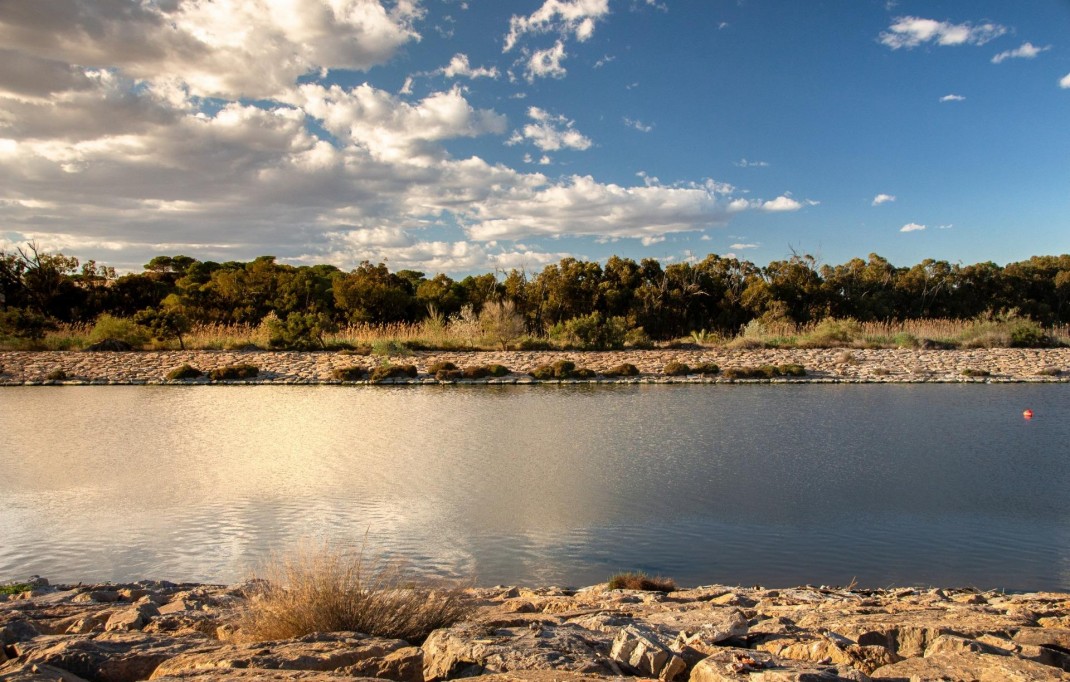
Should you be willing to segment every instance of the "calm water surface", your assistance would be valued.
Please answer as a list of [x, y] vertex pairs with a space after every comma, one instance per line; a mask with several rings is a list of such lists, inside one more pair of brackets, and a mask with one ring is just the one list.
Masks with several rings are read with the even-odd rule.
[[[929, 584], [1027, 589], [1070, 589], [1070, 390], [1063, 385], [955, 386], [684, 386], [558, 387], [112, 387], [4, 388], [0, 396], [0, 580], [40, 574], [55, 580], [124, 580], [144, 577], [225, 582], [241, 578], [263, 557], [309, 538], [326, 538], [379, 556], [400, 557], [426, 572], [473, 577], [478, 583], [591, 584], [622, 568], [671, 575], [684, 584], [860, 584], [870, 586]], [[1027, 406], [1037, 414], [1029, 423], [1020, 415]]]

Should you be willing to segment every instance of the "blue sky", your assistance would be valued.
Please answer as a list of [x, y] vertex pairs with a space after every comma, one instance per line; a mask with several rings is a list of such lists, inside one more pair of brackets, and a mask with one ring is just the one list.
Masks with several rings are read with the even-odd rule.
[[272, 254], [292, 263], [332, 262], [347, 269], [366, 259], [431, 272], [458, 274], [522, 267], [532, 272], [565, 256], [601, 261], [613, 254], [674, 262], [728, 253], [763, 264], [799, 251], [831, 264], [876, 252], [903, 266], [934, 257], [954, 262], [1011, 261], [1070, 249], [1070, 1], [995, 2], [696, 0], [144, 0], [44, 0], [0, 5], [0, 138], [0, 249], [32, 239], [46, 247], [132, 269], [163, 252], [224, 261]]

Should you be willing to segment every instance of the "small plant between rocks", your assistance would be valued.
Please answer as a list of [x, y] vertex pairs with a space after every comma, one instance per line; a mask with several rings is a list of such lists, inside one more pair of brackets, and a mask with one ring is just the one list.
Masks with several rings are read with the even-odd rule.
[[254, 378], [259, 375], [259, 368], [250, 364], [237, 364], [211, 369], [208, 374], [209, 379], [216, 381], [221, 381], [242, 380]]
[[633, 377], [637, 376], [641, 373], [634, 364], [628, 363], [623, 363], [601, 373], [606, 377], [610, 378], [623, 377]]
[[961, 375], [967, 377], [986, 377], [991, 376], [991, 372], [987, 370], [983, 369], [973, 368], [966, 368], [961, 371]]
[[385, 638], [402, 639], [419, 646], [434, 629], [448, 627], [467, 618], [473, 608], [460, 585], [417, 579], [407, 575], [397, 566], [367, 566], [359, 553], [349, 553], [327, 546], [314, 549], [302, 549], [273, 560], [262, 570], [264, 581], [256, 581], [260, 588], [251, 594], [239, 621], [239, 630], [243, 636], [256, 642], [296, 638], [316, 632], [354, 631]]
[[685, 376], [691, 374], [692, 372], [691, 368], [686, 364], [678, 361], [671, 361], [663, 367], [662, 373], [667, 376]]
[[806, 376], [806, 370], [801, 364], [790, 363], [779, 365], [763, 365], [756, 367], [742, 367], [726, 368], [721, 375], [725, 378], [733, 380], [740, 379], [770, 379], [782, 377], [801, 377]]
[[530, 372], [531, 376], [539, 380], [570, 379], [588, 379], [596, 376], [596, 372], [588, 368], [577, 368], [574, 362], [567, 360], [560, 360], [548, 365], [540, 365]]
[[414, 378], [418, 375], [418, 371], [415, 365], [408, 364], [406, 365], [381, 365], [373, 369], [369, 376], [369, 380], [373, 383], [382, 383], [389, 379], [406, 378]]
[[0, 595], [16, 595], [33, 589], [32, 585], [28, 583], [11, 583], [9, 584], [0, 585]]
[[52, 381], [64, 381], [68, 379], [67, 373], [62, 369], [54, 369], [46, 374], [46, 379]]
[[671, 592], [677, 589], [674, 579], [662, 577], [652, 577], [640, 571], [638, 572], [623, 572], [615, 574], [609, 578], [607, 585], [608, 589], [613, 590], [621, 589], [664, 592]]
[[173, 381], [179, 380], [194, 379], [201, 377], [204, 373], [200, 370], [187, 363], [180, 366], [170, 371], [166, 376], [167, 379]]

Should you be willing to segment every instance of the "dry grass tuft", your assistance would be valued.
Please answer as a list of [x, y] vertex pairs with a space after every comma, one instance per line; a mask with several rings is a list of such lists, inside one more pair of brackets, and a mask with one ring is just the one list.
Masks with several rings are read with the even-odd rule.
[[619, 589], [668, 592], [676, 591], [677, 587], [674, 579], [661, 577], [653, 577], [641, 572], [622, 572], [611, 576], [608, 582], [608, 589], [614, 590]]
[[290, 554], [274, 558], [263, 570], [263, 581], [256, 581], [260, 588], [250, 595], [239, 622], [240, 630], [246, 638], [256, 641], [287, 639], [318, 632], [352, 631], [419, 644], [434, 630], [464, 620], [473, 608], [460, 585], [422, 579], [412, 580], [405, 576], [399, 567], [367, 566], [359, 553], [346, 552], [324, 545], [316, 548], [302, 548]]

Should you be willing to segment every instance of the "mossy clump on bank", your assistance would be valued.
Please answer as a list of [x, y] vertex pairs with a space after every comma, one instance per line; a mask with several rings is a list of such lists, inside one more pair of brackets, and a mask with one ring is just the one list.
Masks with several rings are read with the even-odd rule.
[[1036, 375], [1041, 376], [1047, 376], [1056, 377], [1062, 375], [1062, 370], [1058, 368], [1054, 367], [1045, 367], [1036, 371]]
[[991, 372], [987, 370], [983, 369], [973, 368], [966, 368], [961, 371], [962, 375], [966, 377], [986, 377], [991, 376]]
[[806, 370], [801, 364], [790, 363], [779, 365], [763, 365], [755, 367], [740, 367], [726, 368], [722, 373], [723, 377], [730, 380], [743, 379], [770, 379], [782, 377], [806, 377]]
[[720, 373], [720, 367], [716, 364], [711, 362], [707, 362], [691, 367], [692, 373], [702, 375], [716, 375]]
[[242, 380], [254, 378], [259, 375], [259, 368], [253, 365], [244, 364], [231, 365], [212, 369], [208, 374], [209, 378], [214, 381], [219, 381]]
[[433, 375], [437, 375], [438, 372], [443, 371], [450, 371], [457, 370], [458, 366], [454, 363], [449, 361], [437, 361], [428, 366], [427, 373]]
[[577, 368], [573, 361], [563, 359], [550, 364], [540, 365], [530, 372], [531, 376], [539, 380], [570, 379], [584, 379], [596, 377], [596, 372], [588, 368]]
[[650, 576], [642, 572], [621, 572], [610, 577], [607, 584], [608, 589], [612, 590], [621, 589], [666, 592], [676, 591], [677, 586], [674, 580], [669, 578]]
[[415, 365], [409, 364], [403, 365], [381, 365], [373, 369], [370, 374], [369, 379], [372, 383], [380, 383], [390, 379], [405, 378], [414, 378], [418, 375], [418, 371]]
[[0, 595], [16, 595], [33, 589], [32, 585], [28, 583], [11, 583], [9, 584], [0, 585]]
[[345, 382], [354, 381], [360, 381], [365, 379], [368, 375], [368, 368], [361, 366], [347, 366], [334, 369], [332, 372], [332, 378], [336, 380]]
[[52, 381], [63, 381], [68, 379], [67, 373], [62, 369], [54, 369], [46, 374], [46, 379]]
[[623, 363], [603, 372], [603, 376], [611, 378], [622, 377], [632, 377], [637, 376], [641, 373], [634, 364], [628, 363]]
[[692, 373], [692, 369], [685, 363], [677, 361], [671, 361], [663, 367], [662, 373], [666, 376], [685, 376]]
[[201, 377], [204, 373], [200, 370], [187, 363], [172, 370], [167, 374], [166, 378], [171, 381], [191, 379], [195, 379]]

